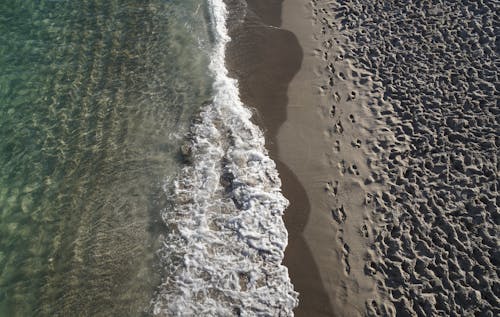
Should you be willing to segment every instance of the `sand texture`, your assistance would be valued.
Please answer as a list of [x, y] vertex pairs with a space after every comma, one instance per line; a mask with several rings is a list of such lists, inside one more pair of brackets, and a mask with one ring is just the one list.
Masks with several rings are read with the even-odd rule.
[[[278, 157], [298, 182], [298, 186], [284, 182], [285, 195], [292, 194], [292, 205], [287, 214], [289, 229], [301, 231], [291, 236], [286, 263], [290, 268], [292, 280], [301, 295], [296, 316], [434, 316], [493, 316], [499, 314], [498, 245], [498, 110], [496, 97], [498, 88], [496, 35], [498, 31], [493, 2], [408, 2], [397, 4], [391, 1], [320, 1], [288, 0], [283, 3], [283, 28], [295, 34], [303, 51], [301, 68], [289, 84], [286, 120], [277, 132]], [[309, 272], [317, 272], [322, 282], [309, 282]], [[299, 189], [301, 204], [289, 187]]]
[[[225, 0], [232, 17], [228, 24], [232, 40], [227, 47], [226, 60], [231, 76], [238, 79], [241, 100], [255, 111], [254, 120], [265, 131], [266, 146], [272, 159], [276, 162], [282, 182], [283, 193], [290, 202], [284, 218], [289, 236], [284, 262], [287, 267], [296, 291], [300, 292], [299, 299], [301, 305], [296, 310], [304, 316], [331, 316], [332, 311], [329, 304], [329, 299], [323, 286], [322, 279], [311, 251], [302, 234], [309, 217], [310, 204], [301, 181], [281, 159], [278, 153], [277, 133], [283, 123], [287, 118], [287, 106], [289, 99], [287, 95], [288, 85], [300, 68], [303, 57], [303, 53], [295, 35], [291, 32], [280, 27], [283, 0]], [[305, 10], [302, 15], [307, 15]]]
[[[340, 244], [340, 261], [347, 277], [340, 281], [346, 289], [344, 303], [354, 305], [360, 315], [377, 316], [496, 316], [500, 315], [499, 247], [498, 144], [499, 140], [498, 75], [498, 1], [406, 1], [348, 0], [328, 1], [312, 0], [312, 8], [318, 70], [314, 73], [320, 77], [314, 99], [320, 100], [318, 127], [329, 121], [322, 137], [330, 144], [319, 161], [322, 167], [331, 165], [331, 178], [324, 183], [324, 196], [329, 196], [328, 207], [337, 240], [332, 248], [337, 252]], [[354, 289], [358, 285], [370, 285], [366, 278], [373, 280], [376, 286], [374, 292]], [[343, 315], [341, 306], [335, 305], [337, 314]], [[360, 307], [359, 296], [364, 296], [364, 307]], [[318, 247], [328, 253], [328, 246]]]
[[[288, 94], [287, 117], [278, 134], [279, 159], [289, 168], [299, 182], [305, 195], [302, 205], [295, 199], [284, 215], [290, 230], [301, 229], [300, 233], [291, 234], [289, 247], [286, 252], [285, 264], [289, 266], [292, 281], [300, 294], [298, 307], [295, 311], [296, 316], [360, 316], [365, 309], [366, 299], [377, 297], [375, 281], [364, 273], [364, 260], [369, 243], [361, 230], [368, 208], [365, 204], [365, 191], [364, 178], [370, 174], [364, 160], [365, 155], [361, 146], [370, 135], [371, 127], [377, 125], [370, 112], [359, 102], [366, 99], [359, 95], [354, 99], [349, 96], [355, 88], [352, 82], [332, 77], [328, 62], [322, 57], [336, 52], [334, 46], [322, 47], [322, 24], [314, 17], [312, 4], [302, 0], [284, 1], [282, 28], [292, 31], [297, 37], [304, 53], [300, 70], [289, 84]], [[352, 66], [340, 60], [335, 67], [344, 72]], [[285, 180], [285, 196], [296, 198], [293, 192], [289, 191]], [[317, 271], [321, 279], [319, 283], [315, 282], [311, 273]], [[309, 250], [313, 258], [312, 264], [306, 260], [308, 253], [303, 250]], [[330, 82], [335, 81], [335, 92]], [[298, 236], [305, 244], [298, 243]], [[301, 220], [301, 226], [294, 225]]]

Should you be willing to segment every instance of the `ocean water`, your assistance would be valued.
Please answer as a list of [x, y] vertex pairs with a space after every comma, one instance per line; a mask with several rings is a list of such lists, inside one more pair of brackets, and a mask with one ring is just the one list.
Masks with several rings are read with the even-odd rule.
[[[225, 47], [229, 40], [226, 23], [229, 14], [222, 0], [102, 1], [25, 1], [0, 2], [0, 195], [0, 316], [103, 316], [182, 315], [221, 316], [290, 315], [298, 300], [285, 268], [281, 264], [288, 236], [281, 217], [287, 205], [274, 162], [267, 156], [262, 131], [250, 121], [251, 113], [239, 100], [237, 82], [228, 77], [224, 62]], [[185, 155], [180, 155], [181, 144]]]
[[159, 213], [165, 204], [164, 187], [181, 166], [178, 156], [179, 145], [189, 126], [192, 116], [211, 95], [212, 80], [207, 71], [211, 44], [206, 21], [206, 4], [201, 1], [180, 0], [168, 1], [94, 0], [90, 1], [5, 0], [0, 5], [0, 316], [135, 316], [147, 309], [161, 278], [156, 253], [164, 227]]

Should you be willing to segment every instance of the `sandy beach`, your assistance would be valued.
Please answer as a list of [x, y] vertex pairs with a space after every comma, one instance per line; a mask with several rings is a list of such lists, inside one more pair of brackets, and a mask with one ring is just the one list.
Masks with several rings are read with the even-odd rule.
[[300, 317], [409, 316], [500, 316], [500, 211], [498, 146], [500, 142], [499, 68], [500, 0], [199, 0], [45, 1], [0, 1], [0, 317], [9, 316], [296, 316]]
[[[466, 315], [491, 316], [500, 314], [498, 267], [498, 99], [498, 58], [495, 52], [498, 4], [486, 1], [433, 2], [411, 1], [400, 4], [384, 1], [305, 1], [301, 0], [267, 1], [250, 1], [242, 22], [235, 31], [229, 57], [244, 54], [249, 64], [230, 67], [239, 80], [243, 102], [256, 109], [255, 121], [266, 131], [267, 146], [278, 165], [285, 195], [292, 202], [285, 215], [289, 238], [285, 261], [296, 290], [300, 293], [296, 316], [462, 316]], [[246, 43], [261, 43], [250, 49], [243, 49]]]

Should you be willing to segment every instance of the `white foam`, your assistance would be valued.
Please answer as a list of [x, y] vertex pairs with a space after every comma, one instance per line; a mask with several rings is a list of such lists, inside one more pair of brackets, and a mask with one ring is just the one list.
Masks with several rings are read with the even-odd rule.
[[214, 79], [214, 100], [201, 111], [201, 120], [192, 126], [190, 136], [191, 164], [185, 166], [175, 181], [172, 195], [173, 207], [165, 210], [162, 215], [169, 231], [164, 241], [161, 253], [166, 272], [165, 279], [153, 304], [154, 314], [168, 316], [293, 316], [293, 309], [298, 303], [298, 295], [294, 290], [289, 278], [287, 268], [281, 264], [287, 242], [287, 234], [282, 218], [283, 213], [289, 202], [281, 194], [281, 185], [275, 164], [268, 156], [262, 132], [250, 121], [251, 113], [240, 101], [236, 79], [229, 78], [225, 63], [225, 46], [230, 41], [225, 24], [227, 12], [223, 0], [209, 0], [216, 42], [210, 66]]

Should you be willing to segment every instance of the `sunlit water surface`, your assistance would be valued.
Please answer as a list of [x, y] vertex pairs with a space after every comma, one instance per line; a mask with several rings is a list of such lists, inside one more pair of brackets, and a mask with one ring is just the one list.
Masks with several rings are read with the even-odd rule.
[[146, 316], [149, 303], [159, 282], [159, 271], [155, 257], [162, 226], [158, 211], [165, 206], [164, 187], [179, 168], [178, 147], [193, 114], [210, 95], [211, 80], [207, 74], [209, 35], [206, 24], [206, 4], [199, 0], [127, 0], [21, 1], [7, 0], [0, 3], [0, 316]]

